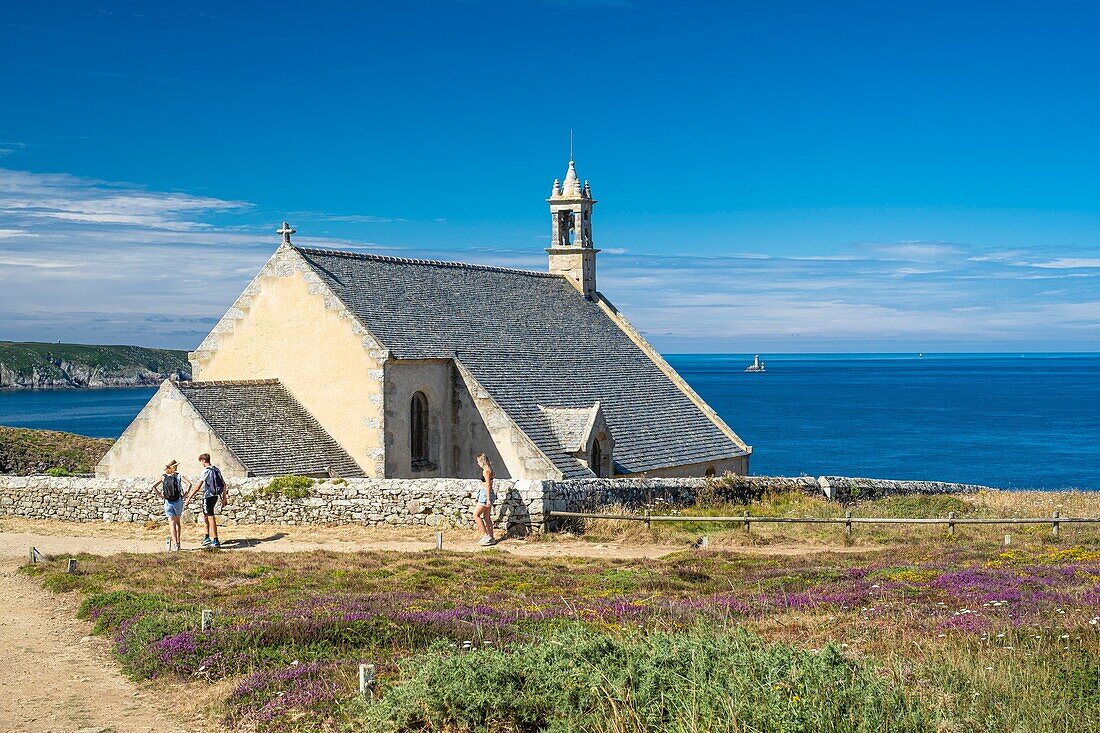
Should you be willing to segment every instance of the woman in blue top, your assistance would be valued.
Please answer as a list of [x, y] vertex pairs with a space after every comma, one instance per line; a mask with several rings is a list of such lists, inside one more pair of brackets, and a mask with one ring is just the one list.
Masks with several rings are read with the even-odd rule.
[[482, 470], [483, 485], [478, 489], [477, 500], [474, 510], [474, 517], [477, 527], [483, 532], [479, 544], [485, 546], [494, 544], [495, 540], [493, 535], [492, 508], [494, 498], [493, 489], [493, 476], [491, 464], [485, 454], [479, 454], [476, 459], [478, 464]]
[[153, 493], [164, 500], [164, 513], [168, 520], [170, 534], [165, 543], [165, 551], [179, 550], [181, 539], [181, 517], [185, 502], [182, 484], [186, 484], [188, 490], [192, 489], [192, 484], [188, 479], [177, 472], [178, 461], [173, 460], [165, 466], [165, 472], [160, 479], [150, 487]]

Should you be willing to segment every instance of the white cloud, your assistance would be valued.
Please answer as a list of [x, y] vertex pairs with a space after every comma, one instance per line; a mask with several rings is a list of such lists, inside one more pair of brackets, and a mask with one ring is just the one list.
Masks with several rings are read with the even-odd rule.
[[39, 174], [0, 168], [0, 215], [24, 220], [49, 219], [79, 223], [129, 225], [154, 229], [185, 230], [208, 228], [198, 217], [213, 212], [232, 212], [251, 208], [248, 203], [177, 193], [161, 193], [144, 191], [137, 187], [114, 184], [62, 174]]
[[888, 260], [897, 260], [919, 262], [938, 261], [957, 257], [964, 254], [965, 250], [960, 245], [938, 242], [911, 241], [892, 243], [863, 243], [857, 247], [861, 250], [866, 251], [869, 255], [877, 259]]
[[[907, 241], [857, 244], [845, 249], [780, 256], [751, 247], [715, 257], [672, 253], [649, 255], [628, 248], [609, 248], [599, 267], [599, 286], [659, 348], [764, 350], [763, 343], [789, 343], [789, 350], [810, 349], [819, 342], [874, 344], [883, 351], [898, 343], [983, 344], [1049, 342], [1100, 350], [1100, 261], [1092, 252], [980, 248], [954, 243]], [[0, 170], [0, 338], [73, 340], [194, 347], [277, 246], [276, 228], [283, 215], [266, 214], [250, 203], [63, 175]], [[537, 238], [527, 247], [504, 247], [492, 245], [405, 250], [408, 256], [544, 270], [547, 261]], [[299, 235], [294, 241], [321, 248], [384, 251], [402, 247], [353, 239]], [[301, 212], [303, 218], [369, 225], [399, 220], [362, 214], [341, 215]]]
[[[278, 245], [276, 215], [265, 226], [257, 227], [255, 221], [264, 217], [252, 203], [183, 193], [150, 191], [142, 187], [59, 174], [42, 174], [0, 168], [0, 301], [0, 338], [46, 340], [57, 338], [89, 341], [194, 347], [210, 327], [210, 320], [219, 317]], [[301, 243], [328, 248], [364, 247], [363, 243], [323, 237], [302, 237]]]
[[708, 349], [753, 351], [763, 343], [788, 343], [793, 351], [827, 343], [872, 343], [887, 351], [891, 344], [952, 343], [996, 348], [999, 343], [1060, 341], [1067, 348], [1100, 348], [1100, 273], [1078, 272], [1056, 273], [1031, 262], [1047, 261], [1031, 252], [1014, 252], [1011, 257], [962, 245], [917, 245], [908, 241], [897, 245], [854, 246], [857, 255], [752, 258], [631, 255], [607, 260], [600, 269], [600, 287], [660, 347], [674, 343], [677, 350]]
[[1042, 262], [1033, 262], [1032, 266], [1041, 268], [1064, 269], [1087, 268], [1100, 268], [1100, 258], [1064, 257]]

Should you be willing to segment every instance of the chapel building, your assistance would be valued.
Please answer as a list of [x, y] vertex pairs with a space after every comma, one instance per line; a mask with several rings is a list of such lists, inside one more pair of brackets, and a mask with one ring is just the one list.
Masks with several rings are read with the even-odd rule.
[[284, 475], [396, 478], [480, 477], [475, 457], [486, 452], [499, 478], [546, 480], [599, 477], [682, 476], [747, 473], [751, 450], [661, 357], [597, 288], [591, 213], [596, 202], [570, 160], [565, 180], [554, 182], [549, 200], [552, 238], [547, 272], [306, 248], [292, 243], [293, 228], [283, 224], [281, 246], [196, 350], [190, 353], [193, 382], [166, 381], [96, 468], [103, 476], [148, 476], [158, 474], [167, 454], [185, 460], [207, 451], [228, 477]]

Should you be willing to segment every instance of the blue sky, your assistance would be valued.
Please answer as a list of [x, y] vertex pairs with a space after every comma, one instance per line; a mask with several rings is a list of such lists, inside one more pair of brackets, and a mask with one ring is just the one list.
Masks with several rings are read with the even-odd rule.
[[575, 129], [577, 166], [598, 199], [593, 233], [600, 248], [599, 286], [663, 351], [847, 351], [1100, 350], [1100, 95], [1100, 57], [1094, 52], [1100, 2], [655, 3], [638, 0], [449, 1], [392, 3], [48, 2], [2, 2], [0, 37], [0, 338], [194, 347], [275, 248], [278, 223], [289, 218], [305, 244], [544, 269], [550, 222], [544, 198], [565, 169], [570, 128]]

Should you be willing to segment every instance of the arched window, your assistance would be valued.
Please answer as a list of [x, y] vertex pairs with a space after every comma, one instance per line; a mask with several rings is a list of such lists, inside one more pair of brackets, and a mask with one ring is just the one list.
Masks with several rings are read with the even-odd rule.
[[413, 394], [410, 405], [410, 448], [412, 468], [417, 469], [428, 467], [429, 462], [429, 424], [428, 401], [425, 395], [419, 391]]
[[705, 470], [705, 474], [704, 474], [706, 478], [711, 478], [715, 477], [716, 473], [715, 467], [712, 465], [708, 465]]
[[590, 469], [594, 472], [597, 477], [603, 477], [603, 460], [601, 442], [598, 438], [593, 441], [589, 464]]

